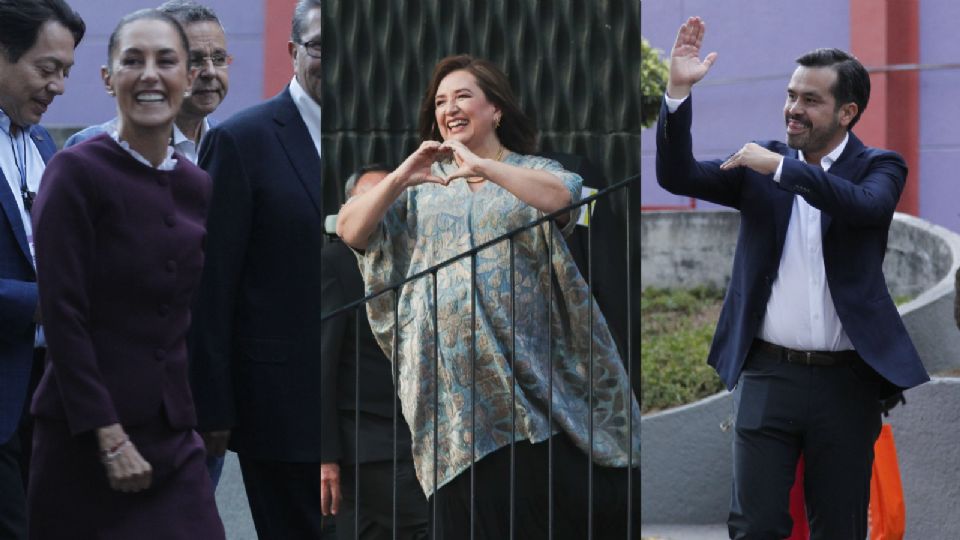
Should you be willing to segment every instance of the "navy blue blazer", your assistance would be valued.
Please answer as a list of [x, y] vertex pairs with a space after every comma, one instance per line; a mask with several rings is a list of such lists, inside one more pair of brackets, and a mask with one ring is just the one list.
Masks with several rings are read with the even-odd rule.
[[930, 380], [887, 289], [882, 270], [889, 227], [907, 176], [907, 165], [897, 153], [865, 146], [852, 132], [842, 154], [828, 172], [799, 160], [797, 151], [778, 141], [759, 142], [762, 146], [785, 156], [779, 183], [746, 167], [720, 171], [721, 160], [697, 161], [693, 157], [690, 130], [692, 114], [692, 96], [671, 115], [663, 102], [658, 123], [656, 169], [659, 184], [672, 193], [702, 199], [740, 210], [741, 222], [731, 279], [708, 358], [728, 388], [736, 385], [748, 351], [759, 330], [778, 270], [795, 195], [802, 196], [810, 205], [821, 210], [822, 244], [826, 277], [841, 324], [861, 358], [888, 381], [903, 390]]
[[[321, 184], [321, 163], [307, 128], [287, 89], [269, 100], [239, 112], [207, 133], [200, 148], [199, 165], [210, 173], [214, 183], [207, 223], [206, 260], [194, 309], [189, 341], [191, 378], [200, 431], [231, 429], [230, 449], [258, 459], [293, 462], [321, 462], [321, 257], [325, 216], [336, 211], [337, 196], [329, 194], [337, 186]], [[335, 416], [333, 406], [322, 412]]]
[[[15, 199], [21, 195], [11, 191], [8, 180], [0, 169], [0, 207], [4, 216], [0, 223], [0, 444], [5, 443], [15, 432], [24, 408], [32, 364], [36, 327], [33, 321], [38, 301], [36, 276], [20, 212]], [[31, 126], [30, 134], [44, 162], [48, 162], [56, 151], [56, 144], [46, 130], [39, 126]]]

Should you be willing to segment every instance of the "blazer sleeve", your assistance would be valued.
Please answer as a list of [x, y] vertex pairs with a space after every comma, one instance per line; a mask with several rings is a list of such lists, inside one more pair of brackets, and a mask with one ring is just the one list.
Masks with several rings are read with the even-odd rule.
[[[325, 320], [321, 325], [321, 390], [320, 394], [321, 446], [321, 461], [327, 463], [339, 461], [342, 457], [338, 405], [338, 386], [339, 368], [344, 348], [343, 340], [347, 332], [349, 314], [342, 314], [336, 317]], [[344, 288], [337, 269], [341, 263], [336, 260], [335, 246], [331, 245], [321, 251], [321, 313], [327, 314], [347, 304]], [[344, 252], [347, 257], [354, 258], [350, 252]]]
[[246, 166], [246, 160], [257, 158], [243, 153], [232, 135], [227, 131], [217, 128], [208, 132], [199, 154], [199, 165], [211, 175], [213, 188], [208, 216], [204, 267], [193, 311], [189, 339], [191, 383], [198, 416], [198, 431], [224, 430], [234, 427], [236, 417], [232, 371], [232, 363], [235, 356], [234, 345], [235, 313], [252, 219], [252, 188]]
[[664, 100], [661, 105], [656, 134], [656, 172], [659, 185], [673, 194], [693, 197], [726, 206], [739, 209], [741, 188], [744, 176], [743, 167], [726, 171], [720, 170], [721, 160], [696, 161], [692, 152], [692, 139], [690, 131], [692, 120], [692, 94], [680, 106], [675, 112], [670, 113]]
[[49, 355], [59, 388], [69, 429], [75, 434], [119, 422], [117, 412], [100, 370], [91, 335], [89, 284], [96, 265], [95, 207], [97, 198], [96, 183], [84, 170], [82, 160], [70, 154], [61, 154], [50, 162], [44, 173], [40, 191], [33, 212], [39, 291]]
[[854, 182], [792, 158], [784, 158], [780, 182], [781, 188], [802, 195], [812, 206], [854, 225], [865, 226], [886, 226], [891, 220], [906, 181], [907, 167], [903, 159], [893, 152], [884, 151], [871, 158], [859, 182]]

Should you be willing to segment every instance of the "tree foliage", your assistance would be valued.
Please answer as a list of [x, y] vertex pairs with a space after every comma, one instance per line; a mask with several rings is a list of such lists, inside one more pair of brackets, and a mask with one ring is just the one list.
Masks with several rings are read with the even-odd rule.
[[647, 40], [641, 37], [641, 127], [648, 127], [656, 121], [662, 98], [665, 90], [669, 72], [667, 62], [660, 58], [661, 51], [650, 46]]

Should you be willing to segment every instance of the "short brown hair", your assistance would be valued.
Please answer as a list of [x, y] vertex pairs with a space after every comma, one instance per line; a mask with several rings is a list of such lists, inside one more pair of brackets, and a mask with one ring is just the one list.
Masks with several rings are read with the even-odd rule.
[[461, 70], [471, 73], [487, 99], [501, 110], [501, 121], [496, 133], [502, 144], [509, 150], [529, 155], [536, 151], [537, 143], [537, 131], [533, 121], [521, 110], [514, 95], [506, 75], [492, 62], [467, 55], [456, 55], [443, 58], [437, 63], [421, 104], [419, 118], [419, 133], [422, 140], [441, 140], [435, 117], [435, 98], [440, 83], [450, 73]]

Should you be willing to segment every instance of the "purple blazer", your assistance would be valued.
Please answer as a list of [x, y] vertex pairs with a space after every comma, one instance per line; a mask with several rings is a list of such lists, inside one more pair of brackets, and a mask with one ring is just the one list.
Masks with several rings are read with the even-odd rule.
[[30, 409], [35, 416], [64, 420], [74, 435], [117, 422], [132, 427], [164, 416], [174, 429], [189, 429], [197, 422], [189, 387], [185, 338], [190, 319], [190, 305], [203, 263], [204, 222], [211, 189], [210, 176], [180, 155], [173, 171], [158, 171], [137, 161], [105, 134], [59, 153], [48, 164], [33, 212], [40, 303], [48, 348], [46, 368]]

